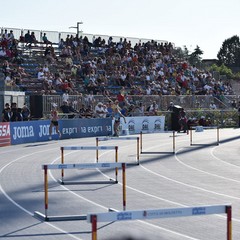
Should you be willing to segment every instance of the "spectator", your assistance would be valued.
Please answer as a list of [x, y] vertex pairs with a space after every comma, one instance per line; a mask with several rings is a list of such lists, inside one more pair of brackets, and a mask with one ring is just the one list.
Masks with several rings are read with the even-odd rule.
[[24, 37], [24, 39], [25, 43], [29, 43], [29, 46], [32, 46], [30, 45], [32, 42], [32, 38], [29, 30], [28, 30]]
[[44, 33], [42, 37], [42, 39], [43, 43], [48, 44], [52, 44], [52, 42], [48, 40], [47, 35], [46, 37], [46, 33]]
[[106, 117], [112, 117], [113, 112], [112, 103], [110, 100], [107, 105], [107, 112]]
[[148, 112], [150, 116], [157, 115], [158, 108], [158, 104], [157, 106], [156, 101], [153, 101], [151, 105], [149, 107]]
[[201, 116], [201, 117], [198, 122], [199, 125], [202, 126], [207, 126], [207, 124], [206, 120], [204, 116]]
[[63, 101], [63, 103], [60, 107], [60, 109], [62, 113], [66, 113], [66, 114], [70, 113], [70, 111], [69, 106], [67, 101]]
[[168, 111], [172, 112], [174, 107], [174, 103], [172, 102], [171, 101], [167, 109], [167, 111]]
[[7, 73], [5, 79], [5, 86], [10, 87], [14, 86], [14, 82], [10, 75], [10, 73]]
[[98, 103], [95, 107], [95, 117], [98, 118], [103, 118], [106, 114], [106, 113], [103, 107], [103, 103], [102, 102], [98, 102]]
[[29, 121], [30, 119], [30, 114], [31, 116], [30, 111], [26, 104], [25, 103], [21, 110], [21, 114], [22, 114], [23, 121]]
[[23, 121], [22, 108], [17, 108], [17, 121]]
[[35, 43], [39, 42], [37, 40], [34, 32], [31, 32], [31, 43], [37, 44]]
[[185, 133], [187, 132], [188, 128], [187, 121], [188, 123], [185, 110], [182, 108], [179, 113], [179, 122], [180, 128], [178, 132], [183, 131]]
[[9, 103], [7, 103], [6, 102], [5, 107], [2, 111], [2, 120], [0, 121], [5, 122], [10, 122], [11, 115], [11, 111]]
[[95, 117], [94, 114], [93, 109], [92, 111], [92, 107], [93, 106], [89, 105], [88, 106], [86, 109], [86, 114], [85, 114], [87, 118], [91, 118]]
[[79, 111], [79, 118], [86, 118], [86, 109], [84, 104], [82, 103], [80, 108]]
[[216, 104], [212, 101], [209, 106], [209, 108], [213, 110], [217, 109], [217, 108]]
[[11, 115], [10, 120], [11, 122], [15, 122], [18, 121], [18, 110], [17, 105], [14, 101], [11, 105]]

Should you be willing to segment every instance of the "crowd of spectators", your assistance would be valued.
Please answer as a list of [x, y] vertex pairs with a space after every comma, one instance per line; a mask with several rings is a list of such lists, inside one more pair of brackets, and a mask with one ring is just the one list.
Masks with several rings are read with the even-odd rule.
[[[83, 94], [104, 95], [116, 98], [120, 103], [120, 108], [133, 107], [127, 103], [127, 95], [209, 95], [221, 99], [221, 95], [228, 95], [233, 94], [231, 85], [227, 81], [215, 80], [210, 72], [201, 70], [195, 66], [191, 66], [185, 59], [177, 59], [174, 54], [174, 48], [171, 42], [159, 43], [156, 41], [141, 42], [137, 43], [133, 46], [131, 42], [121, 37], [119, 41], [114, 42], [111, 36], [107, 41], [99, 37], [95, 38], [91, 43], [87, 37], [68, 35], [65, 39], [61, 39], [55, 48], [52, 42], [48, 40], [46, 33], [43, 34], [41, 43], [45, 43], [43, 55], [43, 64], [39, 64], [36, 68], [36, 76], [28, 75], [21, 66], [21, 62], [16, 62], [16, 57], [19, 57], [18, 46], [18, 42], [24, 42], [26, 47], [30, 48], [35, 46], [39, 43], [36, 39], [34, 32], [28, 32], [17, 40], [14, 37], [13, 33], [6, 30], [0, 38], [0, 56], [7, 57], [2, 65], [2, 71], [4, 74], [5, 86], [17, 86], [21, 90], [22, 78], [35, 78], [43, 83], [41, 93], [47, 95], [68, 93], [74, 95]], [[156, 103], [150, 103], [144, 111], [148, 109], [149, 115], [154, 115], [158, 110]], [[140, 113], [142, 110], [142, 106], [138, 106]], [[6, 51], [6, 55], [1, 54]]]
[[1, 122], [11, 122], [22, 121], [26, 121], [31, 120], [31, 115], [30, 110], [26, 104], [21, 108], [20, 108], [16, 105], [18, 104], [14, 102], [10, 104], [8, 103], [6, 103], [3, 110], [2, 109]]

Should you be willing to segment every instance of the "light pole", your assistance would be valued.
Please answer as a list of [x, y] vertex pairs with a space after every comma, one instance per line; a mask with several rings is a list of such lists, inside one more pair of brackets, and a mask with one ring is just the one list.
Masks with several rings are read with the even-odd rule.
[[79, 25], [84, 23], [82, 22], [82, 20], [81, 22], [77, 22], [77, 26], [75, 27], [73, 26], [68, 28], [76, 28], [77, 30], [77, 38], [79, 35]]

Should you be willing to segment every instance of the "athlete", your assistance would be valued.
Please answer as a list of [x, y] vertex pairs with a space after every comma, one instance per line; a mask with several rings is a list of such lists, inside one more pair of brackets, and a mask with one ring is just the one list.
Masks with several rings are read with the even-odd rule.
[[126, 122], [125, 116], [121, 113], [119, 108], [117, 107], [119, 106], [116, 106], [113, 111], [112, 116], [114, 120], [114, 124], [113, 128], [114, 132], [113, 136], [114, 136], [118, 137], [119, 135], [119, 134], [120, 118], [123, 117], [124, 119], [125, 124]]
[[51, 111], [51, 121], [49, 129], [49, 140], [53, 139], [52, 138], [52, 128], [55, 127], [57, 134], [58, 132], [59, 138], [60, 140], [61, 136], [61, 132], [59, 130], [59, 125], [58, 121], [59, 117], [58, 115], [57, 106], [55, 105], [53, 105], [53, 109]]
[[112, 103], [112, 107], [113, 111], [112, 110], [112, 115], [111, 115], [114, 121], [114, 123], [113, 128], [114, 132], [113, 136], [119, 137], [119, 133], [120, 119], [122, 117], [124, 118], [124, 122], [126, 123], [126, 119], [124, 115], [122, 114], [120, 110], [121, 110], [121, 109], [118, 104], [119, 103], [117, 99], [114, 103], [107, 95], [105, 95], [108, 100]]

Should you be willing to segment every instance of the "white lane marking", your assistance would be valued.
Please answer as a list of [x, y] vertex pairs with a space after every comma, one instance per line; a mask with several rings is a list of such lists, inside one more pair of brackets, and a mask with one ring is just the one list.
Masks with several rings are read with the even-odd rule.
[[[26, 213], [33, 217], [34, 217], [34, 213], [32, 213], [20, 205], [9, 196], [2, 187], [1, 182], [0, 184], [0, 190], [7, 199], [17, 207], [19, 208]], [[2, 173], [4, 169], [11, 165], [12, 163], [17, 162], [17, 161], [22, 159], [33, 155], [36, 154], [48, 151], [51, 151], [55, 149], [47, 149], [49, 150], [45, 150], [36, 152], [22, 156], [14, 160], [13, 160], [4, 166], [0, 169], [0, 174]], [[73, 238], [78, 240], [82, 240], [83, 239], [79, 238], [72, 234], [52, 224], [48, 222], [42, 222], [44, 223], [63, 233]]]
[[218, 193], [214, 191], [209, 190], [199, 187], [195, 186], [191, 184], [184, 183], [180, 181], [176, 180], [173, 179], [160, 174], [153, 171], [147, 168], [140, 164], [141, 167], [152, 174], [165, 179], [172, 182], [182, 185], [187, 187], [196, 189], [202, 191], [217, 195], [222, 196], [233, 199], [238, 200], [240, 200], [240, 198], [224, 194]]
[[177, 152], [181, 150], [182, 148], [178, 150], [175, 155], [175, 158], [177, 161], [178, 162], [186, 167], [202, 173], [215, 177], [230, 181], [238, 183], [240, 183], [240, 181], [226, 177], [216, 174], [211, 173], [197, 168], [191, 166], [181, 161], [177, 156]]
[[[198, 240], [198, 239], [190, 237], [187, 235], [182, 234], [178, 232], [173, 231], [166, 228], [163, 228], [159, 226], [152, 224], [149, 223], [141, 220], [136, 220], [144, 224], [149, 225], [156, 228], [163, 230], [172, 234], [173, 234], [184, 237], [188, 239], [194, 240]], [[155, 198], [166, 202], [180, 206], [186, 206], [179, 203], [175, 202], [165, 199], [155, 196], [128, 186], [125, 187], [128, 188], [139, 193]], [[106, 210], [110, 209], [106, 207], [97, 203], [82, 196], [74, 192], [66, 187], [62, 185], [60, 186], [77, 197], [82, 199], [97, 206], [102, 208]], [[49, 170], [49, 174], [54, 181], [57, 182], [57, 180], [52, 174], [51, 170]], [[101, 174], [107, 178], [109, 178], [110, 177], [103, 173], [98, 169], [99, 172], [101, 172]], [[52, 164], [59, 160], [59, 157], [52, 161]], [[99, 157], [105, 154], [110, 153], [108, 152], [104, 152], [99, 155]], [[73, 153], [72, 152], [70, 152], [65, 155], [69, 155]], [[123, 184], [121, 182], [117, 182], [121, 185]]]
[[[190, 236], [184, 235], [179, 234], [181, 233], [174, 232], [170, 230], [159, 227], [155, 225], [151, 224], [154, 227], [156, 227], [164, 230], [167, 231], [171, 232], [175, 234], [183, 236], [189, 239], [195, 239], [193, 238], [188, 237]], [[146, 193], [138, 190], [134, 188], [128, 187], [129, 188], [147, 195], [152, 197], [156, 197], [156, 196], [149, 194]], [[165, 201], [173, 203], [179, 205], [184, 206], [184, 205], [177, 203], [175, 203], [171, 201], [165, 199], [159, 198], [157, 196], [157, 198], [162, 200]], [[46, 223], [53, 227], [57, 229], [59, 229], [55, 227], [55, 226], [49, 223]], [[150, 226], [150, 224], [146, 222], [142, 222], [145, 224], [149, 224]], [[71, 236], [74, 237], [75, 239], [79, 239], [75, 237], [75, 236]], [[69, 235], [72, 235], [68, 233], [66, 233]], [[95, 202], [89, 201], [93, 203]], [[101, 207], [105, 208], [104, 206]], [[62, 231], [61, 229], [58, 230]], [[80, 196], [78, 195], [77, 195], [78, 197]], [[14, 200], [13, 203], [15, 203]], [[22, 158], [25, 156], [21, 157]], [[42, 150], [41, 152], [43, 152]], [[34, 152], [33, 154], [35, 154]], [[14, 162], [13, 160], [12, 162]], [[1, 174], [1, 170], [0, 172]], [[69, 190], [68, 188], [67, 190]]]
[[230, 166], [232, 166], [236, 168], [240, 168], [240, 166], [235, 164], [230, 163], [221, 159], [218, 157], [216, 157], [213, 151], [215, 151], [216, 148], [220, 146], [218, 146], [214, 147], [212, 150], [211, 148], [211, 153], [212, 157], [213, 157], [219, 161], [220, 161]]

